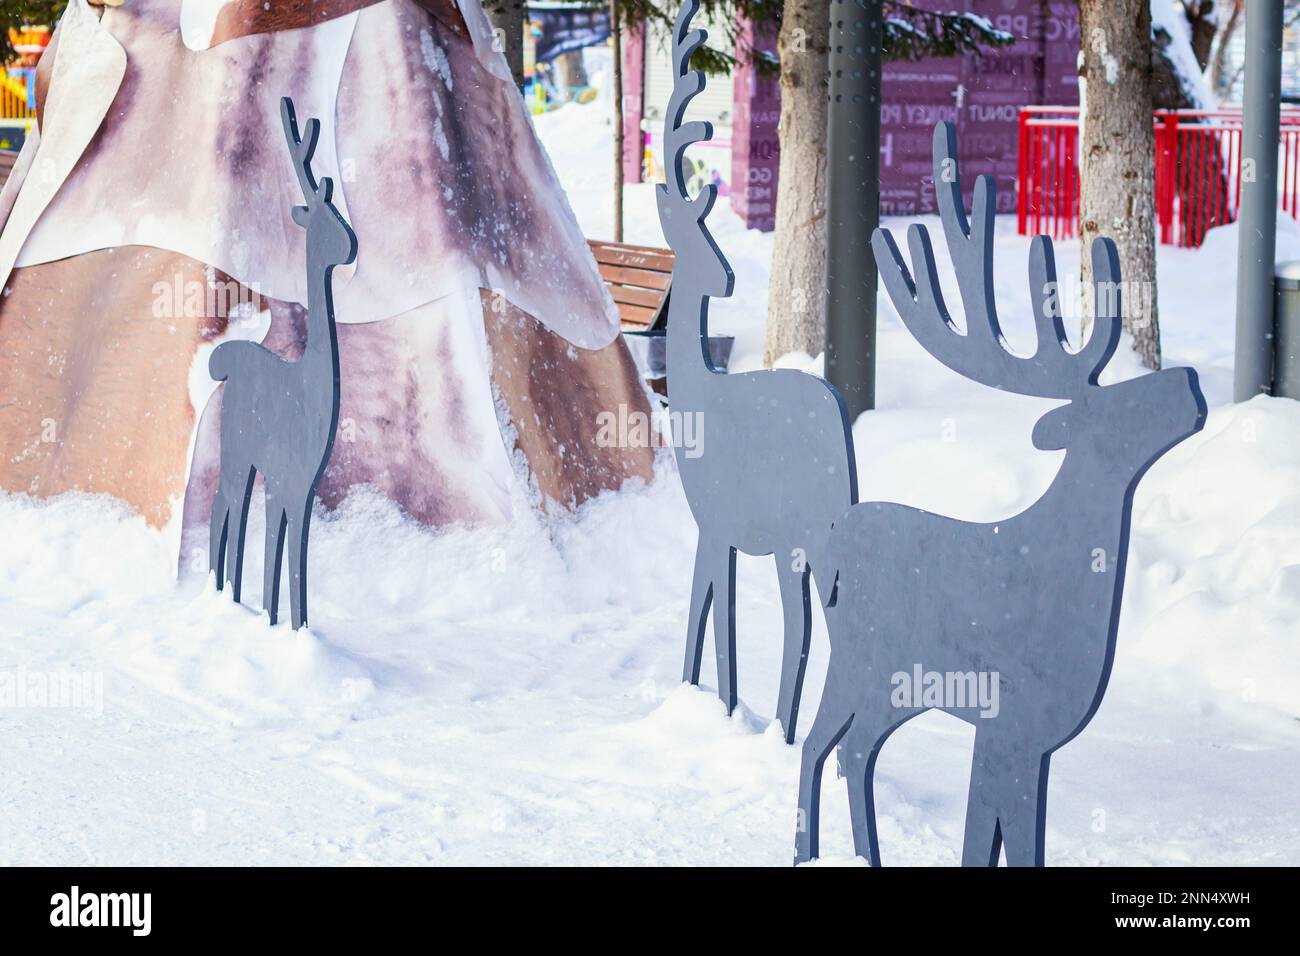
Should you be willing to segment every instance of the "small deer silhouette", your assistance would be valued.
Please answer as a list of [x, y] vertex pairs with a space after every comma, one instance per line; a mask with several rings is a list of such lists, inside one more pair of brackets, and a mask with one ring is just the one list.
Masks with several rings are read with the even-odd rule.
[[678, 444], [676, 455], [683, 486], [699, 530], [690, 606], [683, 680], [698, 683], [706, 622], [712, 605], [719, 694], [730, 712], [737, 702], [735, 642], [735, 552], [775, 556], [784, 618], [784, 644], [777, 716], [792, 744], [811, 631], [810, 572], [819, 574], [825, 542], [834, 519], [857, 499], [851, 435], [843, 402], [835, 389], [821, 378], [792, 369], [733, 374], [717, 372], [708, 357], [708, 299], [732, 294], [734, 275], [704, 222], [716, 199], [716, 187], [707, 184], [694, 199], [688, 194], [683, 166], [685, 149], [713, 135], [707, 122], [682, 122], [688, 102], [705, 88], [703, 72], [687, 70], [691, 56], [706, 40], [706, 31], [688, 29], [699, 0], [686, 0], [677, 16], [671, 43], [676, 77], [665, 120], [664, 153], [667, 182], [656, 190], [663, 233], [676, 254], [669, 311], [666, 352], [671, 405], [676, 413], [698, 419], [702, 453], [692, 456]]
[[285, 539], [289, 542], [290, 598], [293, 629], [301, 628], [307, 621], [307, 557], [310, 520], [315, 490], [331, 454], [339, 416], [340, 390], [339, 363], [331, 277], [334, 266], [351, 263], [357, 254], [357, 239], [332, 202], [332, 181], [327, 177], [317, 182], [310, 167], [321, 129], [318, 119], [310, 119], [301, 138], [292, 101], [287, 96], [281, 100], [281, 116], [290, 154], [307, 205], [292, 208], [292, 219], [307, 232], [308, 309], [307, 338], [302, 358], [292, 363], [254, 342], [238, 341], [221, 344], [212, 354], [208, 365], [213, 379], [225, 382], [222, 401], [220, 480], [212, 511], [210, 531], [210, 567], [216, 573], [218, 591], [229, 579], [234, 601], [240, 600], [245, 530], [255, 473], [263, 474], [266, 494], [266, 529], [263, 603], [273, 626], [277, 620], [280, 574]]
[[[880, 865], [872, 787], [876, 758], [892, 730], [924, 710], [939, 708], [976, 726], [963, 851], [964, 865], [996, 865], [1003, 842], [1011, 865], [1043, 865], [1049, 755], [1084, 729], [1101, 702], [1112, 664], [1122, 595], [1134, 489], [1143, 474], [1163, 453], [1202, 428], [1207, 410], [1193, 369], [1175, 367], [1102, 388], [1097, 379], [1116, 348], [1121, 331], [1118, 258], [1113, 241], [1098, 238], [1092, 245], [1095, 326], [1085, 346], [1070, 352], [1061, 317], [1051, 241], [1041, 235], [1032, 241], [1028, 268], [1038, 345], [1032, 358], [1008, 352], [995, 312], [992, 268], [994, 189], [990, 176], [979, 178], [968, 224], [956, 164], [956, 136], [952, 124], [939, 124], [934, 137], [935, 182], [940, 213], [966, 317], [966, 334], [957, 332], [944, 304], [927, 230], [914, 224], [908, 232], [915, 281], [887, 230], [876, 230], [872, 245], [889, 294], [909, 332], [940, 362], [972, 380], [1014, 393], [1069, 401], [1039, 419], [1032, 440], [1038, 449], [1067, 451], [1051, 488], [1022, 514], [991, 524], [961, 522], [896, 504], [862, 503], [835, 522], [828, 548], [833, 585], [827, 614], [831, 651], [826, 688], [802, 754], [796, 863], [817, 857], [820, 782], [823, 762], [836, 744], [848, 786], [855, 851]], [[972, 692], [981, 678], [999, 695], [993, 707]], [[922, 694], [913, 677], [924, 670], [940, 679]]]

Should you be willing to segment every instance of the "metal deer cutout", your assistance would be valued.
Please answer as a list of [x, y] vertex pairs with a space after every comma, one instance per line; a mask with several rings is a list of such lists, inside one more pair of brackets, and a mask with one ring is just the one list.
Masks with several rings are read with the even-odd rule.
[[734, 275], [704, 223], [717, 195], [709, 184], [694, 199], [688, 194], [682, 166], [686, 148], [713, 135], [708, 122], [683, 122], [687, 105], [704, 87], [704, 74], [688, 70], [690, 56], [706, 41], [705, 31], [688, 29], [699, 0], [686, 0], [677, 16], [672, 39], [675, 85], [667, 110], [664, 139], [667, 182], [656, 190], [663, 233], [676, 254], [669, 311], [666, 353], [671, 407], [683, 416], [694, 416], [702, 442], [691, 450], [676, 442], [676, 457], [684, 489], [699, 529], [689, 616], [683, 680], [698, 683], [706, 622], [712, 606], [719, 695], [731, 711], [737, 702], [735, 643], [735, 552], [775, 556], [784, 616], [784, 642], [778, 713], [788, 743], [793, 740], [811, 630], [810, 571], [820, 574], [826, 539], [834, 519], [856, 500], [856, 478], [850, 432], [843, 403], [835, 389], [819, 377], [790, 369], [728, 374], [717, 371], [708, 358], [707, 313], [710, 298], [731, 295]]
[[357, 239], [332, 202], [332, 182], [328, 177], [317, 182], [310, 166], [320, 131], [319, 120], [310, 118], [301, 137], [292, 101], [286, 96], [281, 102], [282, 120], [290, 154], [307, 205], [293, 207], [292, 219], [307, 231], [308, 331], [304, 353], [298, 361], [287, 361], [255, 342], [226, 342], [213, 351], [209, 364], [211, 377], [225, 383], [222, 402], [220, 483], [213, 507], [210, 532], [210, 567], [216, 572], [219, 591], [229, 579], [235, 602], [240, 599], [245, 531], [255, 472], [263, 475], [266, 491], [266, 529], [263, 603], [273, 625], [277, 620], [281, 561], [287, 537], [292, 624], [295, 630], [307, 622], [307, 560], [310, 519], [315, 490], [331, 454], [339, 416], [340, 390], [339, 361], [332, 293], [332, 269], [356, 259]]
[[1133, 495], [1140, 478], [1166, 451], [1202, 428], [1206, 407], [1193, 369], [1168, 369], [1104, 387], [1096, 384], [1121, 335], [1118, 255], [1110, 239], [1092, 243], [1095, 325], [1087, 344], [1071, 352], [1059, 313], [1052, 243], [1041, 235], [1032, 242], [1028, 268], [1038, 343], [1031, 358], [1007, 350], [995, 312], [992, 264], [994, 193], [991, 177], [979, 178], [968, 223], [957, 173], [955, 130], [940, 123], [934, 137], [935, 182], [943, 225], [966, 317], [967, 333], [956, 331], [942, 297], [929, 236], [921, 225], [908, 230], [913, 273], [909, 273], [888, 230], [876, 230], [872, 245], [887, 289], [908, 331], [939, 361], [968, 378], [1009, 392], [1068, 401], [1040, 417], [1032, 436], [1037, 449], [1067, 451], [1051, 489], [1024, 512], [994, 524], [967, 523], [895, 504], [862, 502], [835, 522], [828, 550], [833, 591], [827, 613], [831, 652], [825, 692], [802, 754], [796, 863], [818, 856], [818, 810], [822, 764], [836, 744], [848, 785], [855, 852], [880, 863], [872, 785], [875, 763], [884, 741], [902, 722], [935, 707], [973, 724], [976, 731], [963, 846], [964, 865], [996, 865], [1003, 843], [1010, 865], [1043, 865], [1049, 755], [1084, 729], [1101, 702], [1112, 664], [1123, 588]]

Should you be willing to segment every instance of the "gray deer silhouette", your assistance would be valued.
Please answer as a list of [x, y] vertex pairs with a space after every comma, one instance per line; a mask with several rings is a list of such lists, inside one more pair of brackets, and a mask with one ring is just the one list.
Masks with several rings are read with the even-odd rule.
[[[964, 837], [963, 865], [996, 865], [1004, 841], [1010, 865], [1043, 865], [1049, 755], [1084, 729], [1100, 704], [1112, 664], [1122, 595], [1134, 489], [1143, 474], [1162, 454], [1203, 427], [1206, 410], [1194, 370], [1177, 367], [1102, 387], [1097, 378], [1114, 352], [1121, 331], [1118, 258], [1113, 241], [1099, 238], [1092, 244], [1095, 326], [1085, 346], [1072, 353], [1055, 301], [1058, 290], [1051, 241], [1041, 235], [1032, 241], [1028, 268], [1038, 345], [1027, 359], [1007, 351], [995, 312], [992, 265], [994, 193], [991, 177], [979, 178], [968, 224], [956, 164], [956, 136], [952, 124], [939, 124], [934, 137], [935, 181], [942, 221], [966, 316], [967, 333], [957, 332], [943, 301], [927, 230], [914, 224], [908, 232], [915, 282], [888, 230], [876, 230], [872, 244], [888, 292], [909, 332], [940, 362], [970, 379], [1015, 393], [1069, 401], [1041, 416], [1032, 435], [1036, 448], [1067, 451], [1051, 489], [1024, 512], [996, 524], [965, 523], [896, 504], [862, 503], [836, 521], [828, 548], [834, 582], [827, 614], [831, 651], [826, 689], [802, 754], [796, 863], [817, 857], [820, 782], [823, 762], [836, 744], [848, 785], [855, 851], [880, 865], [872, 787], [876, 758], [890, 733], [908, 719], [935, 706], [976, 726]], [[943, 676], [944, 693], [935, 701], [891, 692], [921, 670]], [[1000, 706], [989, 708], [970, 693], [981, 676], [996, 683]]]
[[290, 598], [293, 629], [301, 628], [307, 621], [307, 556], [311, 511], [316, 488], [331, 454], [339, 416], [340, 388], [338, 348], [332, 294], [332, 269], [356, 259], [357, 239], [332, 202], [332, 181], [327, 177], [317, 182], [310, 167], [321, 129], [318, 119], [310, 119], [301, 138], [292, 101], [287, 96], [281, 100], [281, 116], [290, 154], [307, 205], [292, 208], [292, 219], [306, 230], [308, 289], [307, 341], [301, 359], [290, 362], [254, 342], [226, 342], [213, 351], [208, 365], [213, 379], [224, 382], [222, 403], [220, 481], [210, 520], [210, 568], [215, 571], [218, 591], [229, 579], [234, 601], [240, 601], [245, 531], [255, 472], [263, 475], [266, 494], [266, 529], [263, 603], [273, 626], [277, 620], [281, 565], [286, 536], [289, 544]]
[[784, 641], [778, 712], [788, 742], [792, 744], [811, 631], [810, 572], [818, 573], [831, 523], [857, 498], [851, 435], [843, 402], [835, 389], [822, 379], [793, 369], [731, 374], [717, 372], [708, 357], [707, 312], [710, 297], [729, 297], [735, 277], [704, 222], [716, 199], [716, 187], [707, 184], [694, 199], [687, 192], [682, 160], [689, 145], [712, 138], [710, 123], [683, 121], [688, 102], [705, 88], [704, 73], [688, 71], [690, 56], [706, 41], [706, 32], [688, 29], [699, 0], [685, 0], [676, 18], [672, 40], [674, 87], [665, 118], [664, 153], [667, 182], [656, 190], [663, 233], [676, 255], [669, 309], [666, 354], [673, 411], [698, 417], [702, 453], [691, 458], [679, 444], [675, 453], [685, 493], [699, 529], [690, 607], [683, 680], [698, 684], [705, 628], [712, 605], [719, 695], [731, 712], [737, 702], [735, 644], [735, 552], [775, 556], [784, 618]]

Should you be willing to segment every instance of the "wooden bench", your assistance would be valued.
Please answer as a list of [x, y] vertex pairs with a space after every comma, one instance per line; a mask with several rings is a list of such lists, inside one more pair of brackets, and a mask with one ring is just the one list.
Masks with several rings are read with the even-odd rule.
[[664, 327], [671, 288], [671, 275], [676, 255], [669, 249], [589, 240], [589, 245], [604, 280], [619, 311], [622, 328], [626, 331], [645, 331]]
[[18, 154], [5, 150], [0, 150], [0, 187], [2, 189], [16, 161]]

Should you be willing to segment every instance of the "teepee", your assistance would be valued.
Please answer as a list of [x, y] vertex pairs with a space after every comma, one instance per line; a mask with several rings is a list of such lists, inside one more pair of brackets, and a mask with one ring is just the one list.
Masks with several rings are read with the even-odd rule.
[[0, 197], [0, 488], [43, 496], [76, 490], [114, 494], [159, 526], [204, 527], [216, 481], [220, 394], [207, 374], [210, 349], [227, 338], [254, 338], [292, 359], [304, 342], [304, 234], [289, 219], [297, 185], [282, 143], [277, 103], [286, 95], [323, 126], [315, 167], [336, 182], [336, 201], [359, 236], [358, 261], [334, 275], [343, 387], [339, 437], [319, 493], [331, 507], [355, 485], [375, 485], [426, 524], [505, 520], [520, 502], [569, 505], [652, 472], [652, 449], [608, 447], [596, 440], [601, 411], [646, 409], [646, 393], [619, 335], [618, 317], [477, 0], [132, 0], [107, 9], [71, 0], [38, 70], [38, 120]]

